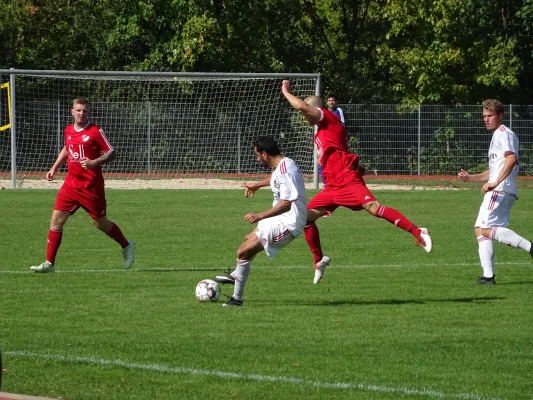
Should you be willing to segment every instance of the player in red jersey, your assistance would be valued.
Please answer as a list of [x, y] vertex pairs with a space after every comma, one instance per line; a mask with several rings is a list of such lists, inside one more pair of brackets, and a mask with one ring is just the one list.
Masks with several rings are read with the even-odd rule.
[[119, 244], [122, 248], [125, 269], [129, 269], [134, 261], [134, 242], [126, 239], [118, 226], [106, 218], [106, 204], [104, 182], [101, 165], [114, 160], [116, 155], [103, 130], [89, 121], [89, 102], [82, 97], [74, 99], [71, 113], [74, 118], [74, 124], [67, 126], [64, 132], [64, 138], [65, 144], [52, 167], [46, 174], [47, 180], [51, 181], [61, 166], [67, 161], [68, 171], [64, 182], [57, 196], [51, 221], [47, 244], [46, 259], [41, 265], [31, 267], [32, 271], [44, 273], [55, 271], [54, 263], [62, 238], [64, 224], [80, 207], [86, 210], [97, 228], [105, 233]]
[[307, 206], [307, 223], [304, 229], [305, 238], [313, 255], [315, 272], [314, 283], [317, 284], [322, 278], [325, 268], [330, 262], [330, 257], [323, 254], [320, 242], [319, 230], [314, 222], [327, 212], [333, 212], [337, 207], [342, 206], [357, 211], [364, 209], [375, 217], [382, 218], [412, 234], [416, 239], [417, 245], [421, 245], [429, 253], [432, 248], [432, 241], [426, 228], [419, 228], [402, 214], [393, 208], [383, 206], [377, 201], [364, 182], [362, 169], [359, 165], [359, 159], [357, 155], [349, 151], [345, 129], [339, 118], [324, 106], [321, 98], [317, 96], [309, 96], [303, 100], [291, 94], [289, 81], [284, 80], [282, 84], [282, 92], [293, 108], [301, 112], [309, 124], [318, 128], [314, 138], [325, 184], [325, 188], [314, 196]]

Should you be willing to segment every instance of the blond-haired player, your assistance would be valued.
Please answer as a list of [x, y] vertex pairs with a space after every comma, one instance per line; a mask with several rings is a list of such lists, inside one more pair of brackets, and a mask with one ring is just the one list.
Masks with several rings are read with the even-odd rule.
[[64, 145], [51, 169], [46, 173], [46, 178], [51, 181], [61, 166], [67, 161], [68, 171], [65, 180], [57, 195], [51, 220], [47, 241], [46, 260], [39, 265], [30, 267], [34, 272], [43, 273], [55, 272], [55, 261], [62, 239], [64, 226], [67, 221], [79, 208], [83, 208], [93, 220], [94, 225], [115, 241], [121, 246], [125, 268], [129, 269], [134, 261], [134, 243], [126, 239], [118, 226], [107, 218], [106, 203], [103, 174], [100, 166], [115, 159], [117, 155], [102, 129], [89, 121], [89, 102], [83, 97], [75, 98], [70, 112], [75, 122], [66, 127], [64, 133]]
[[488, 99], [482, 103], [484, 123], [488, 131], [492, 132], [492, 138], [488, 153], [489, 169], [481, 173], [472, 175], [462, 169], [458, 174], [459, 180], [467, 182], [485, 182], [481, 189], [485, 194], [474, 226], [477, 239], [481, 266], [483, 270], [483, 276], [478, 279], [477, 284], [495, 284], [494, 273], [494, 251], [493, 240], [529, 252], [533, 257], [531, 243], [508, 228], [510, 211], [517, 198], [517, 192], [516, 177], [519, 171], [518, 156], [519, 141], [515, 133], [502, 123], [504, 116], [504, 109], [500, 100]]

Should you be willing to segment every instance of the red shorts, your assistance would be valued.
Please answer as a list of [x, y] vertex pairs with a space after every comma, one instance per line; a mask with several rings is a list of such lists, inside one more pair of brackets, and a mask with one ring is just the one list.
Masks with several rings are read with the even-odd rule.
[[348, 208], [354, 211], [358, 211], [362, 209], [362, 205], [377, 200], [363, 182], [355, 182], [342, 187], [332, 187], [327, 186], [313, 197], [306, 207], [309, 209], [326, 208], [327, 211], [332, 212], [338, 207], [341, 206]]
[[99, 188], [76, 188], [63, 184], [56, 198], [54, 210], [65, 211], [69, 212], [73, 214], [81, 207], [88, 213], [91, 218], [96, 219], [106, 216], [106, 204], [105, 191], [103, 187]]

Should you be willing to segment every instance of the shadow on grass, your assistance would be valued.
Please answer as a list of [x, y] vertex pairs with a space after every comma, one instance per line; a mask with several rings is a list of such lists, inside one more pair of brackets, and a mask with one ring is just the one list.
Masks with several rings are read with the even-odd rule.
[[394, 305], [417, 304], [423, 304], [437, 302], [469, 303], [486, 303], [499, 300], [504, 300], [506, 297], [467, 297], [465, 298], [435, 299], [422, 299], [418, 300], [410, 299], [405, 300], [403, 299], [394, 299], [374, 300], [366, 301], [353, 299], [322, 301], [310, 301], [284, 300], [280, 303], [280, 301], [268, 300], [253, 302], [257, 304], [266, 304], [275, 303], [308, 306], [334, 306], [357, 305], [363, 306], [376, 305]]
[[502, 283], [498, 282], [497, 285], [497, 286], [508, 285], [533, 285], [533, 281], [520, 281], [518, 282], [506, 282]]
[[158, 272], [156, 273], [165, 272], [174, 272], [172, 273], [179, 272], [203, 271], [217, 271], [221, 273], [224, 272], [224, 274], [227, 270], [227, 269], [212, 267], [194, 267], [186, 268], [188, 267], [185, 267], [181, 268], [166, 268], [136, 269], [132, 269], [131, 273], [132, 272]]

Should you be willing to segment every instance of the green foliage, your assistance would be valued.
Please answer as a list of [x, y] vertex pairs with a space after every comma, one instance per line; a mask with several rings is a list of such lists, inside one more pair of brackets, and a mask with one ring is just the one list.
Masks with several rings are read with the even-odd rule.
[[520, 61], [514, 40], [510, 37], [508, 30], [500, 28], [503, 22], [499, 19], [498, 8], [488, 3], [484, 7], [473, 1], [441, 0], [432, 2], [423, 2], [408, 0], [393, 0], [387, 4], [386, 16], [391, 26], [386, 40], [380, 49], [382, 55], [381, 66], [389, 68], [396, 83], [394, 87], [404, 101], [411, 103], [439, 103], [476, 102], [488, 92], [487, 87], [498, 93], [498, 97], [517, 89]]
[[533, 77], [533, 0], [499, 2], [493, 0], [483, 3], [472, 0], [380, 0], [376, 1], [364, 0], [251, 0], [203, 1], [172, 0], [97, 0], [62, 1], [0, 0], [0, 67], [47, 69], [238, 72], [320, 72], [324, 94], [334, 92], [346, 103], [402, 103], [410, 105], [424, 103], [477, 103], [485, 97], [496, 97], [505, 102], [532, 103]]

